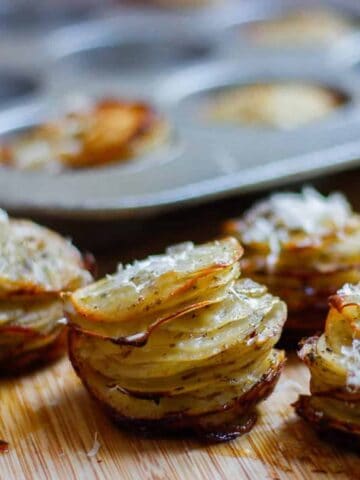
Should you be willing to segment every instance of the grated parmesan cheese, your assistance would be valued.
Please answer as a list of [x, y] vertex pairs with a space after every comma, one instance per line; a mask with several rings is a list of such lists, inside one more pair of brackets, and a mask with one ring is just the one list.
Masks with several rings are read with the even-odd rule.
[[322, 195], [314, 189], [310, 187], [305, 187], [300, 194], [290, 193], [276, 194], [270, 198], [271, 209], [273, 210], [275, 218], [279, 219], [280, 222], [290, 230], [301, 230], [306, 233], [311, 234], [326, 234], [335, 229], [340, 229], [344, 227], [352, 213], [351, 207], [344, 196], [338, 193], [331, 194], [327, 197]]
[[98, 440], [98, 432], [95, 432], [94, 441], [93, 446], [90, 451], [87, 452], [87, 456], [91, 458], [91, 457], [95, 457], [98, 453], [98, 452], [101, 447], [101, 445]]
[[342, 194], [338, 193], [333, 193], [326, 197], [322, 195], [311, 187], [305, 187], [301, 193], [278, 193], [271, 196], [266, 204], [266, 208], [260, 209], [260, 216], [258, 216], [247, 226], [249, 227], [244, 233], [244, 241], [249, 244], [251, 241], [262, 242], [270, 239], [275, 232], [280, 240], [285, 240], [288, 236], [287, 232], [301, 231], [309, 235], [325, 235], [331, 233], [332, 231], [344, 228], [352, 214], [352, 210], [350, 205]]
[[349, 389], [354, 390], [360, 389], [360, 339], [354, 339], [350, 347], [342, 347], [341, 352], [344, 356], [344, 360], [343, 361], [348, 371], [347, 378], [347, 385]]
[[256, 205], [245, 217], [242, 227], [242, 240], [245, 244], [260, 243], [268, 245], [270, 252], [267, 258], [268, 268], [273, 268], [278, 260], [283, 245], [291, 239], [291, 235], [301, 233], [316, 239], [334, 232], [341, 232], [347, 224], [353, 213], [350, 205], [344, 196], [338, 193], [332, 193], [327, 198], [311, 187], [304, 187], [301, 193], [278, 193], [273, 195], [267, 200]]
[[340, 296], [341, 296], [346, 304], [352, 304], [350, 303], [359, 304], [360, 306], [360, 283], [356, 284], [346, 284], [336, 293]]
[[[134, 291], [135, 293], [139, 293], [145, 288], [153, 282], [155, 277], [158, 277], [170, 271], [185, 272], [190, 269], [201, 268], [208, 263], [211, 257], [212, 249], [219, 250], [222, 248], [220, 242], [214, 241], [212, 247], [206, 247], [196, 246], [191, 242], [184, 242], [167, 248], [165, 254], [151, 255], [143, 260], [136, 260], [130, 264], [119, 264], [116, 273], [112, 275], [107, 275], [106, 278], [113, 281], [122, 288], [127, 288]], [[221, 250], [222, 260], [225, 263], [231, 259], [231, 250], [225, 249]]]

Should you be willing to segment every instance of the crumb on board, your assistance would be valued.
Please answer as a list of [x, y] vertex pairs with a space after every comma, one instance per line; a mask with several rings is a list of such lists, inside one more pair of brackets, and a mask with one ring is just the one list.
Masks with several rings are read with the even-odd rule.
[[95, 432], [94, 438], [94, 442], [92, 447], [90, 451], [87, 452], [87, 456], [91, 458], [96, 456], [98, 452], [101, 447], [101, 445], [98, 440], [98, 432]]

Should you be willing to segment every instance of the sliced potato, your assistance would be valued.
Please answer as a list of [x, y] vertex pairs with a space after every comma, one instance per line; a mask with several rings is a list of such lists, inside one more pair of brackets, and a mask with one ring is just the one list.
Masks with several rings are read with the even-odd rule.
[[84, 285], [90, 281], [91, 275], [85, 270], [82, 258], [78, 251], [71, 243], [55, 233], [30, 221], [22, 220], [11, 220], [0, 223], [0, 298], [40, 295], [57, 294], [62, 291], [73, 290]]
[[71, 320], [69, 350], [73, 365], [92, 395], [122, 424], [143, 428], [191, 430], [216, 440], [233, 438], [251, 428], [255, 418], [254, 406], [270, 393], [280, 373], [284, 359], [284, 354], [273, 349], [280, 336], [286, 317], [286, 305], [268, 293], [267, 289], [248, 279], [239, 279], [238, 260], [242, 252], [240, 245], [232, 237], [199, 246], [188, 244], [169, 249], [165, 255], [153, 257], [126, 267], [115, 275], [66, 297], [66, 311]]
[[120, 323], [143, 316], [152, 316], [177, 311], [198, 303], [203, 296], [209, 297], [221, 287], [238, 276], [238, 261], [242, 254], [243, 250], [236, 240], [230, 237], [222, 240], [196, 247], [190, 243], [179, 246], [163, 255], [157, 255], [124, 267], [120, 267], [117, 273], [109, 276], [85, 288], [76, 291], [68, 297], [65, 308], [71, 320], [82, 316], [83, 328], [87, 322], [94, 329], [92, 322]]
[[59, 235], [30, 221], [9, 219], [5, 212], [0, 210], [0, 374], [20, 373], [20, 371], [40, 362], [45, 363], [56, 358], [65, 351], [65, 333], [64, 325], [58, 322], [64, 317], [60, 293], [83, 286], [91, 280], [91, 274], [85, 269], [85, 263], [77, 249]]
[[[165, 407], [156, 407], [161, 404], [158, 396], [148, 399], [135, 398], [124, 393], [117, 387], [109, 387], [105, 379], [84, 365], [76, 363], [76, 357], [71, 357], [74, 367], [92, 396], [98, 401], [100, 405], [120, 426], [153, 436], [163, 432], [175, 432], [177, 436], [183, 434], [194, 433], [201, 438], [217, 442], [230, 440], [251, 430], [257, 418], [255, 407], [271, 393], [281, 372], [284, 362], [282, 353], [278, 352], [279, 357], [272, 362], [268, 371], [264, 373], [259, 381], [239, 397], [234, 389], [232, 398], [228, 393], [227, 398], [231, 400], [224, 405], [225, 397], [218, 396], [209, 403], [206, 398], [190, 397], [184, 405], [178, 403], [179, 410], [171, 407], [171, 398], [165, 402]], [[72, 353], [76, 348], [74, 344], [70, 344]], [[209, 411], [209, 407], [214, 409]]]
[[[71, 358], [76, 370], [94, 396], [118, 412], [120, 416], [142, 420], [150, 420], [159, 419], [177, 414], [192, 417], [219, 412], [227, 405], [241, 402], [241, 397], [254, 387], [263, 381], [270, 373], [278, 374], [284, 359], [283, 353], [274, 351], [259, 363], [253, 363], [251, 373], [238, 370], [238, 377], [234, 376], [233, 383], [217, 381], [215, 375], [211, 378], [216, 381], [208, 383], [206, 388], [200, 388], [190, 393], [179, 391], [177, 395], [171, 395], [157, 392], [144, 398], [140, 395], [135, 395], [115, 383], [111, 379], [92, 369], [86, 362], [82, 362], [82, 357], [76, 354], [82, 350], [81, 342], [86, 341], [80, 332], [72, 331], [70, 344]], [[259, 399], [255, 399], [257, 404]]]
[[[95, 369], [99, 364], [104, 375], [114, 378], [121, 378], [122, 382], [133, 381], [139, 386], [141, 382], [146, 383], [145, 377], [150, 383], [150, 389], [158, 381], [168, 383], [173, 382], [175, 386], [181, 385], [184, 380], [181, 376], [190, 369], [198, 369], [198, 373], [219, 367], [224, 370], [227, 361], [231, 368], [246, 365], [251, 359], [251, 355], [256, 347], [261, 348], [263, 352], [272, 347], [278, 339], [286, 313], [285, 305], [278, 299], [265, 292], [261, 297], [250, 297], [240, 293], [243, 280], [239, 280], [236, 286], [231, 286], [227, 296], [222, 302], [172, 320], [153, 331], [147, 344], [141, 348], [124, 347], [116, 345], [109, 341], [104, 342], [102, 337], [88, 338], [83, 350], [89, 364]], [[255, 350], [255, 357], [261, 355]]]
[[340, 430], [360, 437], [360, 283], [353, 285], [347, 284], [335, 296], [330, 299], [330, 310], [326, 321], [325, 332], [319, 337], [312, 337], [304, 343], [299, 353], [300, 358], [308, 365], [311, 373], [311, 396], [301, 395], [295, 406], [298, 413], [321, 429]]

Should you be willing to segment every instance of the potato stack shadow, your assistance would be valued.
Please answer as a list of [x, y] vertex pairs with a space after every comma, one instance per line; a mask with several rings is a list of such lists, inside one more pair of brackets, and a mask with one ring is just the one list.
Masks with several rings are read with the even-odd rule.
[[248, 279], [240, 278], [239, 260], [243, 249], [233, 237], [221, 240], [198, 246], [188, 243], [171, 247], [162, 255], [151, 256], [144, 260], [119, 268], [118, 272], [72, 294], [65, 295], [65, 310], [70, 323], [70, 356], [74, 367], [89, 391], [117, 423], [124, 427], [150, 434], [169, 432], [185, 434], [190, 432], [213, 441], [229, 440], [250, 430], [256, 419], [255, 406], [272, 392], [281, 371], [285, 354], [272, 348], [278, 340], [286, 317], [286, 305], [268, 293], [266, 288]]

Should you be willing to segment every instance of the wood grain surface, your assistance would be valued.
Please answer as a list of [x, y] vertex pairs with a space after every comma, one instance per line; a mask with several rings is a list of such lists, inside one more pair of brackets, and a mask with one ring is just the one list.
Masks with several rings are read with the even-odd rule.
[[[0, 480], [45, 479], [58, 480], [71, 479], [143, 479], [302, 479], [359, 479], [360, 459], [355, 453], [343, 451], [322, 440], [301, 420], [296, 417], [290, 404], [297, 398], [298, 393], [307, 391], [308, 374], [292, 353], [289, 359], [284, 374], [273, 395], [260, 408], [261, 415], [257, 424], [250, 434], [226, 444], [206, 445], [190, 440], [163, 439], [159, 440], [138, 437], [117, 429], [91, 401], [66, 358], [47, 369], [19, 379], [3, 380], [0, 387], [1, 416], [0, 421], [0, 435], [9, 442], [9, 451], [0, 455]], [[96, 456], [93, 447], [96, 438], [100, 446]]]
[[[273, 479], [348, 479], [355, 480], [360, 478], [360, 456], [320, 439], [312, 429], [294, 414], [291, 404], [300, 394], [308, 391], [308, 373], [292, 352], [289, 356], [284, 373], [273, 395], [261, 405], [259, 421], [251, 433], [227, 444], [204, 445], [194, 440], [158, 439], [145, 439], [120, 430], [114, 426], [90, 399], [66, 358], [48, 368], [20, 378], [0, 381], [0, 439], [9, 442], [8, 452], [0, 453], [0, 480], [81, 480], [104, 479], [138, 480], [156, 479], [160, 480]], [[220, 206], [201, 207], [141, 224], [132, 238], [127, 230], [115, 247], [105, 247], [114, 240], [105, 228], [90, 226], [94, 236], [103, 237], [103, 252], [100, 256], [100, 274], [113, 271], [117, 260], [129, 260], [162, 250], [167, 244], [185, 240], [201, 241], [215, 236], [222, 218], [237, 215], [252, 199], [238, 199], [224, 201]], [[359, 188], [360, 170], [320, 180], [319, 185], [325, 191], [336, 189], [346, 191], [355, 205], [360, 210]], [[94, 445], [96, 439], [99, 449], [95, 455]], [[63, 233], [72, 233], [64, 224]], [[85, 231], [81, 224], [78, 229]]]

